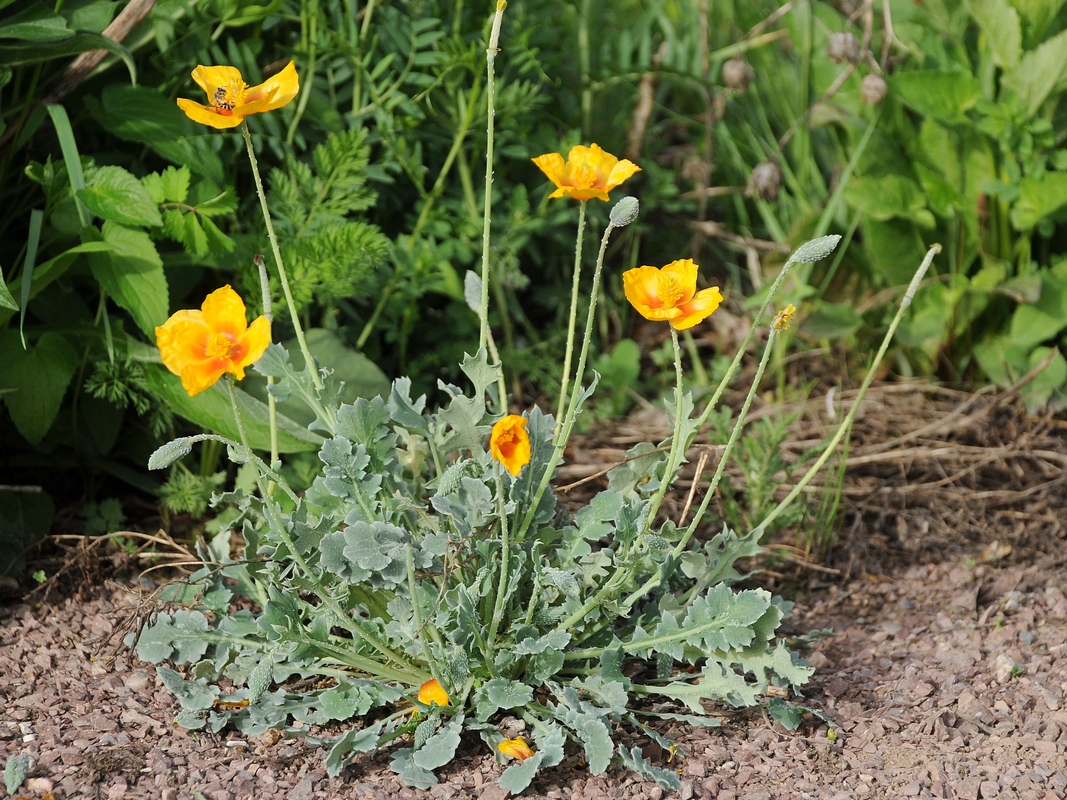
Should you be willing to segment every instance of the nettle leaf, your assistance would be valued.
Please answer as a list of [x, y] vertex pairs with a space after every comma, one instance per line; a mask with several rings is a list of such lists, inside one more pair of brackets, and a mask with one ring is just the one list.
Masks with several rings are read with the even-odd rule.
[[141, 178], [141, 182], [153, 201], [158, 205], [168, 202], [175, 203], [184, 203], [187, 199], [191, 177], [191, 170], [186, 166], [177, 167], [171, 166], [166, 168], [160, 173], [151, 173]]
[[1057, 172], [1047, 172], [1040, 176], [1028, 176], [1019, 183], [1020, 196], [1011, 208], [1011, 221], [1014, 228], [1020, 231], [1029, 231], [1041, 221], [1067, 204], [1067, 173]]
[[631, 769], [643, 778], [654, 782], [663, 789], [676, 791], [680, 790], [681, 785], [678, 773], [672, 770], [654, 766], [643, 757], [641, 748], [635, 747], [631, 749], [620, 744], [619, 749], [620, 758], [623, 764]]
[[167, 319], [169, 308], [169, 292], [161, 258], [149, 235], [143, 231], [125, 226], [108, 219], [100, 232], [88, 227], [84, 237], [106, 242], [110, 247], [109, 251], [89, 254], [88, 258], [94, 276], [120, 306], [129, 311], [142, 331], [154, 339], [155, 328]]
[[51, 331], [43, 333], [31, 349], [24, 350], [17, 330], [10, 329], [0, 333], [0, 394], [17, 429], [31, 443], [38, 444], [48, 432], [58, 414], [68, 386], [78, 367], [78, 356], [75, 350], [60, 334]]
[[984, 32], [997, 66], [1009, 71], [1018, 64], [1022, 50], [1022, 27], [1018, 11], [1006, 0], [967, 0], [966, 6]]
[[118, 166], [97, 167], [88, 174], [86, 187], [77, 192], [78, 198], [89, 210], [102, 219], [126, 225], [158, 227], [163, 224], [157, 204], [143, 184], [133, 174]]
[[894, 74], [890, 80], [891, 88], [905, 103], [924, 115], [951, 122], [962, 119], [965, 112], [973, 106], [982, 95], [981, 83], [969, 72], [946, 70], [927, 70]]
[[412, 759], [415, 765], [426, 770], [432, 770], [440, 767], [452, 761], [461, 739], [461, 733], [463, 726], [463, 716], [458, 716], [439, 732], [430, 737], [422, 747], [415, 752]]
[[1005, 73], [1001, 81], [1002, 87], [1015, 93], [1021, 100], [1029, 116], [1034, 116], [1067, 71], [1067, 31], [1061, 31], [1032, 50], [1025, 53], [1013, 69]]
[[203, 711], [211, 708], [219, 696], [219, 690], [217, 686], [209, 685], [202, 679], [191, 681], [187, 680], [179, 673], [172, 669], [165, 667], [157, 667], [157, 673], [166, 687], [178, 698], [184, 710], [192, 712]]

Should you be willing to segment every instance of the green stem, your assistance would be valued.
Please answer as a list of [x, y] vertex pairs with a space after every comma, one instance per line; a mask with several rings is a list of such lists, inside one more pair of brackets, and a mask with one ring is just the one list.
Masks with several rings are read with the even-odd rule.
[[503, 12], [507, 4], [504, 0], [498, 0], [489, 42], [486, 50], [487, 56], [487, 138], [485, 184], [483, 215], [483, 243], [481, 273], [481, 294], [479, 310], [480, 318], [480, 348], [487, 350], [490, 241], [492, 195], [495, 106], [495, 60], [497, 55]]
[[324, 387], [306, 342], [295, 302], [292, 295], [266, 199], [260, 175], [248, 124], [246, 118], [240, 125], [245, 142], [272, 250], [278, 271], [280, 281], [301, 351], [304, 357], [306, 366], [316, 390], [321, 392]]
[[[270, 434], [271, 459], [270, 463], [272, 470], [279, 461], [279, 439], [276, 400], [270, 389], [275, 383], [275, 377], [270, 374], [267, 378], [268, 390], [268, 415]], [[269, 286], [269, 280], [262, 255], [257, 254], [254, 259], [260, 278], [261, 293], [263, 310], [263, 316], [271, 323], [273, 322], [272, 301]], [[273, 489], [273, 482], [269, 488]]]
[[867, 372], [850, 410], [823, 452], [785, 498], [768, 514], [757, 528], [761, 535], [766, 531], [768, 525], [782, 513], [796, 498], [810, 482], [829, 458], [847, 431], [850, 430], [863, 398], [870, 385], [898, 327], [933, 259], [942, 249], [940, 244], [933, 244], [914, 276], [884, 337], [879, 350]]
[[411, 597], [413, 616], [418, 638], [426, 665], [433, 664], [428, 644], [426, 640], [416, 579], [414, 565], [413, 546], [409, 541], [406, 546], [406, 563], [409, 593]]
[[609, 222], [603, 234], [594, 271], [590, 300], [581, 352], [575, 374], [574, 383], [562, 430], [558, 436], [554, 450], [526, 512], [516, 532], [516, 541], [522, 541], [531, 524], [537, 508], [552, 479], [556, 467], [564, 451], [577, 417], [577, 409], [582, 389], [582, 381], [588, 356], [604, 258], [608, 242], [615, 225]]
[[[424, 681], [429, 679], [430, 675], [412, 665], [402, 656], [378, 641], [376, 637], [364, 630], [349, 616], [333, 596], [326, 591], [301, 555], [285, 526], [278, 510], [266, 489], [262, 477], [257, 471], [256, 479], [262, 498], [264, 510], [271, 527], [288, 550], [293, 561], [303, 573], [309, 586], [335, 616], [339, 624], [355, 636], [361, 639], [399, 666], [413, 679]], [[241, 443], [249, 460], [253, 457], [237, 402], [234, 377], [227, 373], [227, 385]]]
[[560, 433], [567, 410], [567, 393], [570, 374], [580, 284], [581, 260], [586, 216], [587, 200], [582, 200], [580, 204], [579, 219], [576, 241], [574, 265], [572, 275], [572, 290], [568, 321], [568, 328], [563, 369], [561, 381], [559, 404], [555, 428], [556, 435]]
[[679, 453], [682, 427], [681, 418], [683, 411], [683, 378], [681, 360], [681, 350], [677, 331], [674, 327], [670, 326], [674, 356], [676, 376], [676, 395], [673, 436], [667, 462], [662, 476], [660, 485], [650, 503], [648, 513], [642, 530], [642, 534], [646, 533], [651, 528], [668, 488], [673, 482], [681, 454]]
[[310, 0], [308, 15], [307, 48], [308, 60], [304, 72], [307, 77], [303, 85], [294, 115], [289, 127], [286, 138], [286, 145], [292, 146], [298, 126], [305, 112], [313, 86], [317, 57], [317, 26], [319, 13], [318, 0]]

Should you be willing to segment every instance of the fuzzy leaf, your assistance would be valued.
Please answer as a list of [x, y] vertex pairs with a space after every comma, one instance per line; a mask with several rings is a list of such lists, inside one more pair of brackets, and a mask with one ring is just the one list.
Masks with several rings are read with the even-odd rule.
[[164, 469], [191, 452], [194, 437], [181, 437], [165, 444], [152, 453], [148, 462], [148, 469], [153, 470]]
[[30, 756], [26, 753], [19, 753], [10, 757], [5, 764], [4, 775], [4, 781], [6, 790], [9, 796], [14, 797], [15, 793], [24, 781], [31, 765], [31, 761]]
[[434, 773], [419, 766], [414, 761], [412, 748], [403, 748], [396, 751], [391, 761], [390, 766], [404, 784], [411, 787], [421, 789], [428, 789], [437, 783], [437, 779]]
[[623, 764], [633, 770], [644, 779], [654, 781], [657, 785], [666, 790], [680, 791], [681, 786], [680, 780], [677, 772], [652, 765], [643, 757], [641, 749], [637, 747], [630, 749], [620, 744], [619, 754]]
[[412, 760], [416, 766], [426, 770], [434, 770], [450, 762], [453, 758], [460, 742], [463, 723], [462, 717], [457, 717], [439, 732], [429, 738], [423, 747], [415, 752]]
[[209, 629], [209, 623], [206, 617], [198, 611], [179, 609], [172, 616], [165, 613], [158, 614], [153, 623], [143, 629], [136, 643], [136, 652], [142, 660], [155, 664], [170, 658], [176, 663], [191, 663], [199, 660], [207, 652], [208, 644], [204, 635]]
[[164, 684], [179, 700], [184, 711], [203, 711], [211, 708], [214, 704], [219, 695], [218, 686], [208, 686], [203, 679], [192, 681], [184, 679], [181, 674], [174, 670], [166, 667], [157, 667], [157, 673]]
[[376, 748], [384, 726], [384, 720], [372, 726], [361, 730], [351, 729], [333, 742], [326, 759], [327, 774], [331, 777], [336, 777], [351, 760], [357, 754], [368, 752]]

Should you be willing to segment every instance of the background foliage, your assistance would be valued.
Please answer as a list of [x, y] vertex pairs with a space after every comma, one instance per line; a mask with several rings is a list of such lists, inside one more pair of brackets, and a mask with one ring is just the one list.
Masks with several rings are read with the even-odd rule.
[[[508, 8], [497, 100], [497, 180], [510, 188], [494, 206], [494, 320], [509, 386], [517, 402], [554, 393], [573, 254], [574, 204], [546, 200], [549, 189], [529, 158], [590, 140], [643, 166], [626, 188], [639, 196], [646, 214], [611, 246], [597, 332], [612, 395], [598, 402], [603, 415], [624, 412], [629, 391], [658, 388], [657, 365], [625, 342], [643, 333], [619, 298], [622, 268], [693, 256], [739, 314], [798, 242], [830, 232], [846, 236], [834, 258], [799, 272], [789, 291], [804, 316], [793, 333], [816, 344], [845, 340], [860, 351], [881, 334], [907, 275], [932, 240], [946, 248], [902, 332], [895, 367], [903, 373], [1009, 384], [1047, 360], [1050, 366], [1031, 382], [1031, 407], [1062, 403], [1067, 363], [1055, 350], [1067, 327], [1067, 152], [1064, 148], [1067, 14], [1061, 0], [797, 3], [547, 0]], [[463, 276], [480, 254], [485, 115], [484, 50], [489, 7], [466, 1], [161, 0], [118, 42], [102, 34], [129, 5], [105, 0], [10, 3], [0, 6], [0, 413], [2, 483], [41, 486], [67, 504], [104, 495], [162, 491], [142, 468], [155, 445], [192, 425], [227, 431], [228, 409], [220, 389], [192, 405], [155, 359], [153, 328], [177, 307], [196, 307], [205, 293], [227, 282], [255, 298], [254, 255], [268, 250], [240, 137], [195, 126], [178, 111], [173, 98], [198, 93], [188, 76], [195, 64], [233, 63], [253, 84], [294, 57], [304, 86], [296, 102], [251, 124], [313, 349], [345, 379], [351, 397], [378, 393], [392, 376], [410, 375], [419, 393], [453, 375], [477, 323], [463, 299]], [[217, 450], [208, 447], [195, 463], [177, 465], [162, 493], [178, 512], [198, 509], [217, 481]], [[314, 450], [305, 410], [292, 404], [283, 450]], [[71, 59], [103, 46], [108, 54], [97, 68], [71, 73]], [[250, 414], [261, 413], [262, 390], [250, 381], [241, 397]], [[590, 205], [591, 240], [606, 223], [606, 206]], [[716, 344], [711, 334], [691, 346], [709, 362]], [[4, 491], [0, 501], [24, 507], [28, 494]], [[48, 504], [19, 514], [48, 515]], [[275, 331], [288, 338], [283, 314]]]

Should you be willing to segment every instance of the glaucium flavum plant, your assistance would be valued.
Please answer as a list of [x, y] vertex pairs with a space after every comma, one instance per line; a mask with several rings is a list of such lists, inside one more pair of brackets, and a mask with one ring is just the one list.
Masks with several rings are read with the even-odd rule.
[[[696, 512], [681, 521], [663, 518], [660, 505], [761, 323], [776, 288], [793, 265], [828, 256], [841, 237], [826, 236], [799, 247], [782, 271], [722, 382], [699, 413], [685, 385], [677, 332], [699, 324], [723, 302], [718, 288], [697, 290], [697, 266], [689, 259], [624, 273], [625, 295], [645, 318], [668, 322], [675, 352], [676, 386], [668, 405], [675, 425], [669, 442], [637, 446], [609, 475], [609, 486], [573, 515], [560, 513], [549, 485], [577, 418], [597, 383], [584, 374], [606, 246], [613, 231], [637, 218], [637, 200], [624, 197], [612, 210], [596, 261], [584, 336], [559, 420], [536, 407], [509, 415], [500, 365], [489, 361], [487, 274], [491, 217], [494, 64], [505, 2], [499, 2], [487, 51], [489, 114], [484, 257], [481, 277], [468, 274], [468, 293], [482, 322], [479, 348], [461, 364], [467, 385], [440, 384], [447, 401], [430, 409], [425, 397], [411, 397], [409, 379], [396, 379], [388, 395], [337, 405], [328, 365], [293, 368], [285, 349], [275, 343], [260, 351], [261, 322], [246, 327], [243, 310], [224, 288], [210, 295], [202, 313], [180, 310], [159, 332], [164, 363], [181, 374], [190, 394], [226, 373], [241, 442], [210, 434], [176, 439], [153, 454], [150, 467], [165, 468], [203, 438], [225, 441], [232, 460], [248, 465], [257, 477], [257, 491], [234, 490], [214, 499], [234, 515], [230, 530], [200, 549], [204, 566], [163, 596], [186, 607], [159, 613], [130, 642], [180, 700], [183, 727], [216, 731], [230, 725], [249, 735], [276, 732], [327, 746], [327, 772], [337, 776], [357, 754], [392, 746], [392, 766], [407, 785], [425, 788], [436, 783], [435, 771], [453, 760], [464, 733], [475, 734], [504, 766], [499, 781], [511, 793], [524, 790], [540, 770], [560, 764], [571, 741], [596, 775], [619, 763], [668, 788], [679, 787], [677, 772], [612, 739], [620, 724], [641, 731], [671, 754], [685, 755], [656, 726], [662, 720], [717, 726], [716, 708], [764, 703], [783, 718], [782, 687], [799, 687], [812, 673], [774, 634], [791, 605], [760, 588], [738, 589], [737, 559], [759, 554], [763, 525], [740, 535], [726, 528], [697, 539], [698, 527], [738, 440], [778, 332], [788, 324], [792, 306], [773, 318], [753, 383]], [[232, 381], [262, 351], [253, 368], [271, 377], [271, 396], [301, 395], [316, 412], [322, 475], [300, 496], [285, 483], [276, 452], [268, 463], [250, 450]], [[558, 186], [617, 187], [602, 175], [605, 153], [576, 170], [548, 172]], [[776, 516], [823, 465], [851, 423], [858, 400], [821, 457], [770, 517]], [[860, 392], [866, 387], [935, 250], [930, 251]], [[340, 736], [321, 733], [340, 724], [348, 727]], [[226, 312], [215, 311], [221, 292]]]

